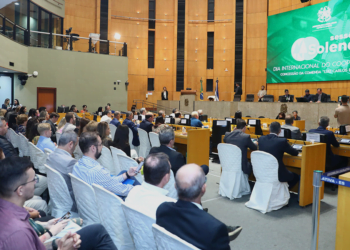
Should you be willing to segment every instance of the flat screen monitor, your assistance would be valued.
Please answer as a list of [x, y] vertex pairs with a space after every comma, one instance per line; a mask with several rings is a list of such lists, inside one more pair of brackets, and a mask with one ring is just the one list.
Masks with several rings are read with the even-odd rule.
[[172, 123], [171, 122], [171, 118], [170, 117], [166, 117], [165, 119], [165, 123], [168, 124]]
[[260, 120], [258, 119], [248, 119], [248, 121], [247, 125], [254, 126], [255, 127], [256, 126], [260, 126]]
[[281, 128], [281, 131], [279, 135], [278, 135], [279, 137], [291, 139], [291, 130], [287, 129], [285, 129]]
[[339, 134], [344, 135], [345, 135], [350, 132], [350, 125], [341, 125], [339, 128]]
[[189, 119], [191, 118], [191, 115], [190, 114], [186, 114], [185, 113], [184, 118]]
[[304, 133], [302, 134], [303, 140], [313, 142], [311, 141], [317, 142], [326, 143], [327, 137], [326, 139], [326, 135], [317, 133]]
[[190, 120], [185, 118], [182, 118], [180, 121], [180, 125], [189, 126], [190, 126]]
[[226, 117], [225, 120], [230, 121], [231, 124], [236, 124], [236, 120], [237, 119], [233, 118]]
[[134, 120], [138, 120], [138, 115], [134, 115]]

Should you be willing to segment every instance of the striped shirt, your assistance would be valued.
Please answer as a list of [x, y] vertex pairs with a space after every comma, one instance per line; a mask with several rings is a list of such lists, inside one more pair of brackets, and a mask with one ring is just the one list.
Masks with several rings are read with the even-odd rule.
[[74, 166], [73, 172], [72, 174], [82, 180], [91, 185], [95, 183], [103, 187], [111, 192], [116, 194], [120, 196], [127, 196], [129, 192], [133, 187], [133, 185], [126, 185], [122, 183], [124, 179], [123, 175], [117, 176], [113, 176], [95, 160], [87, 156], [83, 156]]

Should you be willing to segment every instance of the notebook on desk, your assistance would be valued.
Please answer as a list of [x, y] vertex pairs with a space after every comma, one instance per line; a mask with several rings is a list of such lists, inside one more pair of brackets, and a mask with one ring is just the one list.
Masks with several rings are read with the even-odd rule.
[[293, 147], [295, 149], [299, 151], [300, 153], [302, 151], [303, 145], [298, 144], [294, 144]]

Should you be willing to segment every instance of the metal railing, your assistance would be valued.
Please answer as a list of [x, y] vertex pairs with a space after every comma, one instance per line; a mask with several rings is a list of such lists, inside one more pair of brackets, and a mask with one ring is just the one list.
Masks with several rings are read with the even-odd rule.
[[[133, 100], [134, 105], [136, 105], [135, 109], [141, 109], [142, 107], [147, 108], [145, 109], [152, 112], [156, 112], [159, 110], [164, 110], [166, 114], [171, 114], [174, 108], [175, 107], [168, 107], [147, 101], [139, 99], [134, 99], [136, 100]], [[191, 114], [191, 112], [180, 110], [178, 111], [182, 113], [183, 114]]]

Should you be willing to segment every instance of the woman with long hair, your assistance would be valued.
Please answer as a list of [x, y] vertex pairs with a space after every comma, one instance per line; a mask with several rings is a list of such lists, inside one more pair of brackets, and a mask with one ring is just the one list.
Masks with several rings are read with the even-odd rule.
[[22, 107], [21, 106], [19, 102], [17, 98], [16, 100], [15, 98], [14, 103], [12, 107], [13, 111], [14, 110], [18, 107]]
[[4, 104], [2, 104], [2, 109], [6, 109], [7, 110], [11, 109], [10, 100], [9, 98], [6, 98], [4, 102]]
[[26, 114], [27, 110], [26, 106], [22, 106], [21, 108], [20, 106], [19, 114]]
[[60, 121], [57, 127], [57, 132], [62, 133], [62, 130], [65, 124], [66, 124], [66, 120], [64, 116]]
[[36, 117], [29, 120], [28, 120], [26, 128], [26, 138], [31, 142], [33, 141], [34, 137], [38, 135], [37, 129], [37, 125], [39, 124], [38, 118]]
[[117, 129], [115, 133], [115, 135], [113, 141], [111, 145], [112, 146], [121, 150], [124, 151], [127, 156], [131, 157], [130, 147], [129, 140], [129, 127], [125, 125], [120, 125]]
[[78, 134], [79, 138], [82, 132], [83, 133], [84, 128], [90, 121], [90, 119], [86, 118], [81, 118], [80, 121]]
[[39, 111], [36, 109], [33, 108], [29, 110], [28, 115], [28, 119], [32, 119], [32, 118], [40, 116], [39, 115]]
[[110, 144], [111, 140], [112, 141], [110, 137], [109, 138], [110, 130], [109, 126], [107, 122], [100, 122], [97, 126], [97, 131], [101, 138], [102, 142], [103, 145], [109, 148]]

